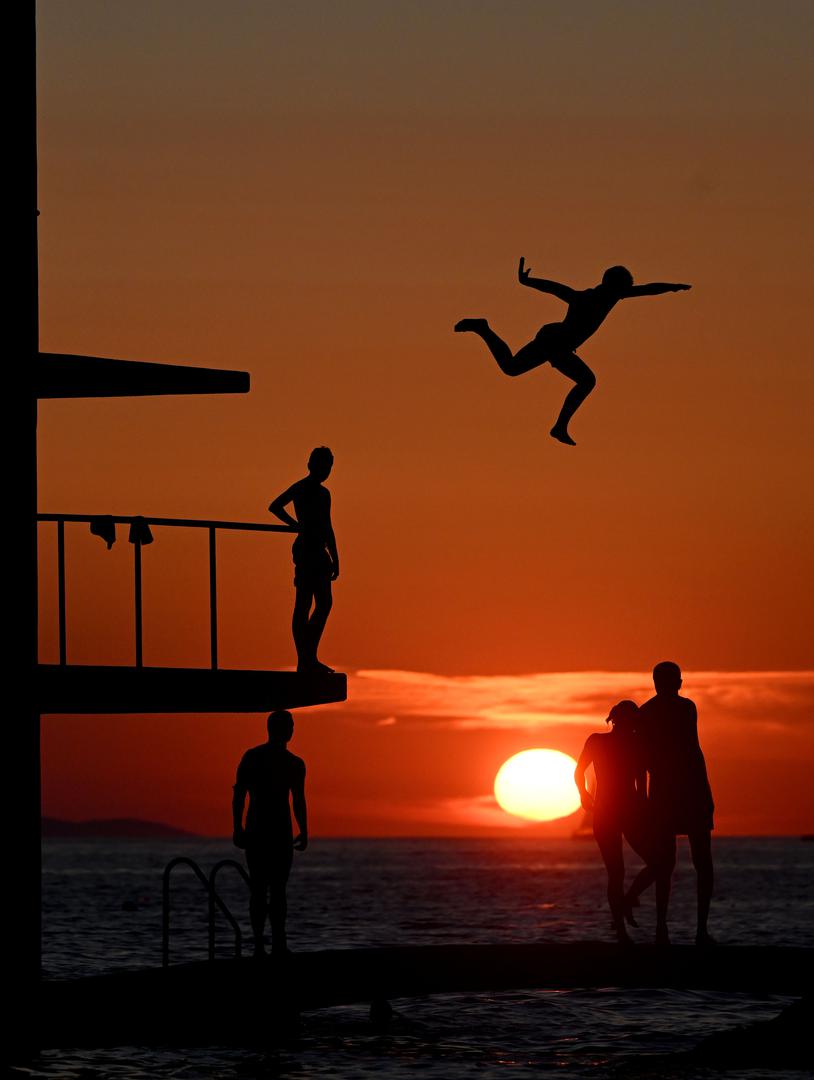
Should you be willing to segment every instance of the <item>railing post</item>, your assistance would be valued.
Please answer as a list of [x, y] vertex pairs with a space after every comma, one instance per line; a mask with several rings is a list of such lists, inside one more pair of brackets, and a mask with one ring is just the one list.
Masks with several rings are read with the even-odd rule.
[[57, 524], [58, 558], [58, 613], [59, 635], [59, 666], [65, 666], [67, 662], [66, 633], [66, 604], [65, 581], [65, 555], [64, 520], [59, 520]]
[[209, 567], [210, 589], [210, 632], [211, 666], [213, 670], [218, 668], [218, 638], [217, 615], [217, 576], [216, 553], [216, 526], [210, 526], [208, 530], [209, 534]]
[[135, 666], [139, 668], [143, 667], [142, 636], [142, 555], [141, 551], [142, 545], [140, 540], [136, 538], [134, 544], [135, 597]]

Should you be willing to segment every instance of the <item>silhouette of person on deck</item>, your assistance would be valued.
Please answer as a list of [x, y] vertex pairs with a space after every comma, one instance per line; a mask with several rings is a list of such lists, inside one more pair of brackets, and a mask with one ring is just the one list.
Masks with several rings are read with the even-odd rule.
[[563, 322], [544, 325], [533, 340], [513, 354], [509, 347], [491, 328], [485, 318], [464, 318], [453, 327], [456, 332], [473, 332], [482, 338], [503, 372], [510, 376], [523, 374], [547, 362], [576, 384], [568, 393], [556, 422], [550, 433], [556, 440], [569, 445], [576, 445], [567, 428], [572, 416], [596, 385], [595, 375], [575, 351], [597, 330], [614, 306], [622, 299], [687, 290], [692, 286], [686, 284], [658, 283], [634, 285], [630, 271], [622, 266], [614, 266], [605, 271], [601, 282], [593, 288], [579, 290], [555, 281], [532, 278], [522, 256], [519, 261], [518, 278], [521, 284], [556, 296], [569, 306]]
[[676, 835], [687, 834], [697, 878], [697, 921], [696, 944], [704, 946], [716, 944], [706, 928], [713, 888], [713, 867], [711, 845], [714, 805], [704, 757], [698, 739], [696, 706], [691, 700], [679, 695], [682, 682], [681, 670], [675, 662], [665, 661], [654, 666], [653, 675], [656, 695], [639, 708], [636, 728], [649, 778], [648, 793], [648, 814], [652, 823], [659, 864], [666, 871], [660, 874], [646, 867], [633, 883], [624, 900], [628, 909], [655, 877], [657, 916], [657, 943], [669, 944], [667, 921], [671, 876], [676, 860]]
[[[318, 660], [317, 651], [333, 603], [331, 584], [339, 576], [339, 559], [331, 518], [331, 495], [323, 483], [331, 473], [334, 460], [331, 450], [325, 446], [313, 449], [308, 461], [308, 476], [294, 483], [269, 504], [269, 511], [286, 524], [295, 527], [299, 532], [292, 549], [295, 571], [294, 582], [296, 593], [292, 621], [292, 631], [298, 658], [298, 672], [330, 673], [334, 670]], [[293, 503], [296, 519], [284, 507]]]
[[[295, 850], [304, 851], [308, 843], [307, 811], [304, 787], [306, 771], [304, 761], [287, 750], [287, 744], [293, 736], [294, 724], [291, 712], [281, 710], [270, 713], [267, 721], [268, 741], [245, 752], [239, 764], [233, 792], [233, 843], [245, 851], [250, 881], [250, 916], [254, 939], [255, 956], [263, 957], [266, 918], [270, 919], [273, 952], [287, 953], [286, 923], [287, 907], [286, 888]], [[298, 837], [293, 836], [291, 810], [299, 828]], [[244, 826], [243, 815], [247, 794], [250, 801]]]
[[[613, 706], [606, 721], [613, 726], [609, 733], [595, 733], [589, 736], [580, 755], [574, 775], [583, 808], [593, 816], [593, 831], [608, 874], [608, 901], [617, 938], [621, 945], [633, 944], [625, 928], [625, 918], [630, 914], [625, 910], [623, 838], [650, 865], [654, 856], [654, 848], [647, 821], [646, 790], [646, 773], [643, 755], [635, 730], [638, 707], [633, 701], [625, 700]], [[595, 769], [596, 787], [593, 795], [586, 789], [585, 772], [591, 763]]]

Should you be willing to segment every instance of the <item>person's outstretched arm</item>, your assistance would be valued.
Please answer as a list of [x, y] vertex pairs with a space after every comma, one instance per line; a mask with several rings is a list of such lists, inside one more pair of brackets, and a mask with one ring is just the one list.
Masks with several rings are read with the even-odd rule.
[[518, 279], [521, 284], [556, 296], [568, 304], [574, 296], [575, 290], [568, 286], [552, 280], [531, 278], [531, 268], [525, 268], [524, 257], [520, 257], [518, 272]]
[[285, 507], [293, 501], [294, 493], [294, 485], [293, 485], [272, 501], [268, 508], [269, 512], [273, 514], [286, 524], [294, 528], [298, 528], [298, 521], [284, 509]]
[[690, 289], [692, 285], [680, 283], [669, 283], [655, 282], [651, 283], [631, 286], [625, 293], [625, 298], [640, 296], [650, 296], [659, 295], [670, 292], [685, 291]]
[[589, 736], [579, 757], [574, 774], [574, 779], [579, 792], [582, 806], [585, 811], [589, 812], [593, 811], [594, 803], [593, 797], [587, 789], [585, 782], [585, 774], [587, 767], [593, 762], [593, 755], [591, 745], [591, 736]]
[[295, 820], [299, 829], [299, 834], [294, 841], [295, 850], [303, 851], [307, 848], [308, 840], [307, 810], [304, 787], [305, 781], [305, 765], [301, 762], [302, 766], [292, 784], [292, 807]]

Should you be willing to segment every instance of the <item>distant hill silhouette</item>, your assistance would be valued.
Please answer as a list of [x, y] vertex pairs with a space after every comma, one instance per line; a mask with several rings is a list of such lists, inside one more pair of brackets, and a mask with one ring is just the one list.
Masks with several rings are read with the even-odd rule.
[[77, 822], [45, 817], [42, 820], [42, 834], [44, 838], [82, 838], [99, 837], [103, 838], [152, 839], [193, 837], [198, 835], [166, 824], [134, 819], [94, 819]]

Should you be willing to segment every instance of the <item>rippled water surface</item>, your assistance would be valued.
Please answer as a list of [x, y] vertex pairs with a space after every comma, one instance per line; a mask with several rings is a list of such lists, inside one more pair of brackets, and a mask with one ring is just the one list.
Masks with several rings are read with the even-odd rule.
[[[162, 1050], [129, 1047], [108, 1051], [67, 1050], [44, 1053], [25, 1074], [46, 1077], [407, 1077], [492, 1077], [519, 1069], [568, 1077], [720, 1075], [643, 1057], [689, 1049], [708, 1033], [776, 1015], [787, 999], [774, 996], [609, 990], [446, 995], [393, 1002], [397, 1016], [386, 1035], [372, 1032], [363, 1006], [329, 1009], [304, 1015], [300, 1026], [275, 1047], [246, 1049], [218, 1047]], [[511, 841], [317, 840], [296, 861], [289, 888], [290, 944], [295, 951], [375, 945], [599, 940], [610, 938], [603, 869], [592, 841]], [[44, 946], [47, 975], [60, 979], [122, 967], [155, 966], [160, 962], [162, 869], [175, 855], [191, 855], [207, 872], [218, 860], [236, 856], [228, 841], [142, 841], [50, 841], [45, 847]], [[814, 945], [814, 844], [782, 839], [725, 839], [716, 841], [716, 895], [712, 930], [724, 944]], [[202, 888], [189, 870], [179, 866], [172, 880], [172, 960], [204, 959], [206, 952], [206, 902]], [[694, 880], [686, 849], [681, 849], [671, 912], [673, 941], [691, 942], [694, 928]], [[217, 887], [249, 935], [244, 884], [235, 872], [226, 867]], [[651, 941], [655, 919], [650, 895], [640, 910], [638, 940]], [[223, 920], [218, 923], [218, 955], [230, 955], [235, 940]], [[762, 1071], [738, 1072], [757, 1080]]]

